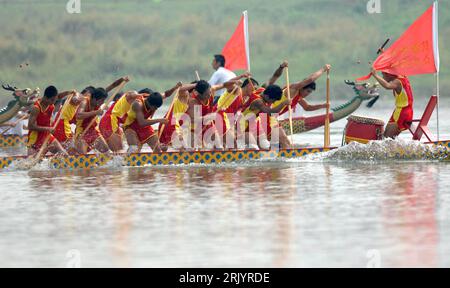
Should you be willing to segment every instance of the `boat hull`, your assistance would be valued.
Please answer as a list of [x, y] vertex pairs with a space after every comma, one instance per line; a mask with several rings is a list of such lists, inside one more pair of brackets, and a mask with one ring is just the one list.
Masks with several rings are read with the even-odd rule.
[[[177, 165], [200, 164], [216, 164], [263, 160], [270, 159], [297, 158], [311, 154], [329, 151], [334, 148], [299, 148], [295, 149], [264, 151], [247, 150], [245, 151], [225, 151], [191, 152], [176, 152], [154, 153], [120, 154], [122, 159], [118, 160], [122, 166], [135, 167], [158, 165]], [[105, 166], [113, 160], [113, 156], [89, 154], [86, 155], [54, 157], [48, 159], [50, 168], [59, 169], [90, 169]], [[16, 161], [26, 160], [26, 157], [16, 156], [9, 157], [0, 157], [0, 169], [4, 169], [10, 166]]]
[[9, 135], [0, 135], [0, 148], [13, 147], [22, 146], [26, 143], [27, 139], [27, 136]]
[[[234, 163], [263, 160], [271, 160], [297, 158], [308, 155], [334, 150], [336, 147], [325, 148], [321, 147], [315, 148], [303, 148], [262, 151], [251, 150], [241, 151], [213, 151], [191, 152], [174, 152], [152, 153], [120, 154], [119, 157], [101, 154], [102, 155], [91, 154], [72, 156], [60, 156], [47, 158], [49, 167], [55, 169], [91, 169], [99, 167], [107, 167], [112, 160], [119, 161], [119, 164], [113, 164], [129, 167], [155, 166], [162, 165], [178, 165], [201, 164], [211, 164]], [[16, 162], [25, 161], [27, 157], [23, 156], [4, 156], [0, 158], [0, 169], [7, 168]], [[428, 143], [425, 144], [441, 146], [447, 148], [450, 152], [450, 140]], [[400, 159], [404, 156], [399, 152]]]

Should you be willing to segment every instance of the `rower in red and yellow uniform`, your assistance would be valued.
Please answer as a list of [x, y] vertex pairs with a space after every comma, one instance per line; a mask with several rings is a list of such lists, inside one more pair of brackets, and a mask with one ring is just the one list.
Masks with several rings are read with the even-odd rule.
[[164, 124], [160, 124], [158, 130], [159, 136], [159, 140], [161, 147], [162, 151], [167, 151], [170, 145], [172, 145], [173, 137], [177, 137], [178, 139], [182, 138], [181, 128], [180, 127], [184, 124], [181, 116], [186, 114], [188, 108], [189, 92], [184, 92], [180, 90], [179, 94], [176, 99], [173, 100], [173, 104], [163, 118], [168, 119], [168, 123]]
[[209, 83], [204, 80], [200, 80], [195, 84], [193, 92], [188, 102], [188, 107], [187, 114], [190, 119], [191, 145], [192, 148], [196, 149], [204, 146], [205, 148], [210, 149], [216, 148], [222, 150], [223, 148], [222, 138], [219, 134], [215, 126], [214, 122], [217, 116], [215, 112], [214, 101], [214, 95], [215, 91], [222, 89], [226, 86], [235, 82], [229, 82], [211, 87]]
[[[295, 111], [298, 103], [305, 111], [315, 111], [320, 109], [324, 109], [327, 107], [327, 103], [314, 105], [308, 103], [305, 99], [316, 90], [316, 81], [325, 73], [331, 69], [331, 65], [326, 64], [319, 70], [313, 73], [302, 81], [291, 83], [290, 86], [291, 103], [292, 111]], [[288, 67], [288, 62], [284, 61], [274, 73], [272, 77], [268, 82], [268, 85], [275, 83], [278, 79], [282, 75], [284, 68]], [[276, 107], [282, 103], [287, 100], [287, 90], [286, 86], [283, 90], [283, 94], [281, 99], [272, 104], [272, 107]], [[289, 107], [287, 106], [278, 113], [281, 116], [289, 111]]]
[[[248, 79], [242, 84], [243, 88], [249, 96], [245, 97], [244, 103], [242, 109], [242, 116], [239, 122], [240, 131], [245, 133], [245, 137], [250, 148], [254, 148], [269, 149], [272, 128], [279, 128], [275, 126], [271, 127], [270, 114], [278, 113], [287, 105], [291, 103], [287, 100], [286, 100], [276, 107], [270, 107], [274, 102], [280, 100], [282, 95], [282, 91], [280, 87], [276, 85], [269, 85], [267, 88], [254, 90], [251, 86], [255, 87], [258, 83], [253, 79], [251, 79], [252, 85], [249, 85], [250, 81]], [[279, 140], [282, 148], [286, 148], [290, 147], [289, 141], [285, 135], [283, 129], [278, 129], [279, 133]], [[258, 139], [258, 144], [256, 144], [256, 139]]]
[[[87, 87], [81, 93], [85, 96], [77, 112], [76, 119], [76, 131], [75, 129], [76, 146], [79, 153], [84, 154], [88, 153], [93, 148], [102, 153], [108, 153], [109, 148], [106, 142], [100, 134], [98, 127], [98, 119], [97, 117], [102, 115], [104, 111], [102, 108], [104, 102], [108, 95], [105, 89], [101, 88]], [[96, 119], [93, 125], [91, 125], [87, 131], [85, 131], [93, 120]]]
[[[118, 79], [105, 88], [96, 88], [92, 86], [86, 87], [82, 92], [83, 100], [80, 105], [76, 115], [76, 128], [75, 132], [76, 146], [79, 153], [84, 154], [88, 152], [92, 149], [94, 149], [102, 153], [105, 153], [109, 151], [109, 147], [105, 140], [101, 135], [99, 131], [98, 124], [99, 122], [97, 117], [102, 116], [106, 108], [104, 102], [107, 98], [109, 92], [124, 82], [130, 81], [127, 75]], [[88, 131], [84, 131], [89, 127]], [[93, 119], [96, 119], [93, 123]]]
[[122, 141], [123, 131], [119, 124], [124, 120], [124, 118], [131, 109], [131, 105], [136, 99], [140, 97], [144, 97], [144, 95], [139, 94], [135, 91], [129, 91], [124, 94], [121, 98], [112, 105], [101, 119], [99, 124], [100, 132], [106, 141], [111, 151], [117, 152], [123, 149], [123, 145]]
[[396, 138], [401, 132], [410, 128], [413, 118], [413, 104], [414, 102], [413, 91], [408, 78], [404, 76], [395, 75], [384, 72], [382, 77], [378, 75], [376, 70], [372, 69], [372, 76], [379, 82], [381, 86], [388, 90], [392, 90], [395, 100], [395, 105], [396, 107], [386, 127], [384, 137]]
[[[158, 130], [159, 141], [162, 151], [167, 151], [171, 145], [175, 148], [183, 149], [188, 145], [183, 143], [183, 129], [181, 128], [183, 124], [183, 118], [187, 116], [187, 111], [189, 107], [189, 100], [192, 96], [197, 81], [195, 81], [190, 84], [184, 85], [180, 82], [174, 87], [178, 92], [172, 102], [167, 113], [165, 114], [164, 118], [168, 120], [168, 123], [160, 123]], [[164, 98], [168, 98], [174, 92], [173, 88], [164, 93]]]
[[42, 99], [36, 101], [31, 109], [28, 127], [29, 131], [27, 144], [28, 148], [28, 155], [32, 155], [36, 153], [41, 149], [50, 134], [46, 151], [43, 154], [44, 156], [48, 150], [52, 153], [56, 153], [60, 152], [65, 153], [65, 151], [61, 144], [58, 142], [52, 134], [54, 130], [51, 120], [55, 107], [54, 105], [58, 97], [58, 92], [55, 86], [50, 86], [46, 88]]
[[164, 118], [160, 119], [151, 119], [158, 108], [162, 107], [163, 101], [163, 96], [158, 92], [153, 92], [147, 98], [140, 97], [136, 99], [127, 115], [124, 125], [124, 132], [129, 146], [128, 153], [139, 153], [146, 142], [149, 145], [153, 152], [161, 152], [160, 144], [157, 133], [154, 130], [151, 125], [159, 123], [163, 124], [167, 124], [168, 120]]
[[241, 88], [238, 82], [241, 79], [250, 77], [250, 73], [245, 73], [241, 75], [232, 79], [224, 84], [226, 90], [219, 98], [215, 107], [215, 111], [217, 112], [217, 117], [215, 121], [215, 125], [219, 135], [223, 135], [223, 143], [226, 143], [227, 148], [235, 148], [235, 131], [237, 120], [240, 114], [243, 103], [243, 93]]
[[[67, 104], [61, 116], [59, 121], [56, 125], [53, 135], [61, 144], [66, 150], [72, 150], [68, 153], [76, 153], [73, 141], [73, 137], [71, 124], [75, 123], [75, 118], [78, 108], [80, 104], [83, 99], [83, 97], [74, 91], [68, 91], [58, 95], [58, 98], [63, 98], [70, 94], [75, 93], [75, 95], [71, 98], [70, 103]], [[55, 116], [58, 118], [61, 111]]]

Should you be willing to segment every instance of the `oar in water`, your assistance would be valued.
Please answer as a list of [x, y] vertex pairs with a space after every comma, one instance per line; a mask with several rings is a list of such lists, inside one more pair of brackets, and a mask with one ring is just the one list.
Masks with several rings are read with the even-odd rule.
[[327, 148], [330, 146], [330, 70], [328, 70], [327, 73], [327, 88], [326, 102], [327, 106], [326, 111], [325, 125], [324, 134], [324, 147]]
[[28, 114], [26, 114], [21, 117], [15, 122], [14, 122], [13, 126], [6, 129], [0, 134], [1, 136], [5, 135], [8, 131], [19, 124], [19, 122], [23, 120], [28, 117]]
[[[291, 136], [290, 134], [291, 142], [291, 146], [294, 145], [293, 138], [294, 133], [293, 132], [292, 107], [292, 105], [290, 104], [288, 105], [289, 115], [289, 120], [290, 130]], [[287, 95], [288, 101], [291, 101], [290, 84], [289, 76], [289, 72], [288, 67], [285, 67], [286, 82], [287, 90]]]
[[[31, 168], [34, 166], [40, 161], [43, 156], [45, 156], [44, 154], [47, 149], [48, 145], [48, 143], [52, 135], [53, 134], [49, 132], [49, 133], [46, 137], [42, 146], [38, 152], [35, 156], [29, 163], [27, 166], [30, 166], [27, 168]], [[57, 126], [61, 119], [69, 104], [73, 97], [74, 97], [75, 93], [71, 93], [64, 104], [60, 110], [59, 114], [55, 121], [53, 123], [53, 127], [52, 125], [53, 131]], [[55, 141], [57, 141], [56, 138]]]
[[[116, 89], [114, 93], [112, 94], [105, 100], [103, 105], [107, 108], [110, 103], [121, 90], [125, 85], [127, 82], [128, 81], [123, 81]], [[87, 132], [97, 120], [97, 116], [95, 116], [87, 126], [82, 133], [81, 132], [79, 136], [82, 139]]]

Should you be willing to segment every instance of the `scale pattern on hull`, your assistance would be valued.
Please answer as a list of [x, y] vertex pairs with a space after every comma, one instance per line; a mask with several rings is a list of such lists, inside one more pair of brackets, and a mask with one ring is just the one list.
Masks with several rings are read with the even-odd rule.
[[20, 146], [27, 142], [27, 136], [9, 135], [1, 135], [0, 138], [0, 148]]
[[[256, 160], [284, 158], [296, 158], [315, 153], [329, 151], [329, 149], [319, 148], [301, 148], [296, 149], [265, 151], [257, 151], [253, 150], [243, 151], [223, 151], [201, 152], [178, 152], [156, 153], [143, 153], [124, 155], [122, 161], [123, 166], [137, 167], [151, 165], [166, 165], [199, 164], [212, 164], [229, 163]], [[50, 160], [50, 167], [57, 169], [90, 169], [103, 166], [113, 159], [111, 156], [101, 155], [93, 155], [89, 155], [62, 157], [55, 157]], [[0, 157], [0, 169], [3, 169], [11, 165], [14, 161], [24, 159], [17, 157]]]

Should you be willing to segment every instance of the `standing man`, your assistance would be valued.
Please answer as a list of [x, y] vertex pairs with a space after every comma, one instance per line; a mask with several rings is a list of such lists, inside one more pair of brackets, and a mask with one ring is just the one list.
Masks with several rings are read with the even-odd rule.
[[[221, 85], [236, 77], [235, 73], [225, 68], [225, 65], [226, 61], [224, 56], [219, 54], [218, 55], [214, 55], [214, 58], [212, 62], [212, 66], [215, 71], [208, 82], [211, 86]], [[217, 102], [220, 96], [224, 93], [226, 89], [220, 89], [215, 92], [214, 103], [218, 103]]]

